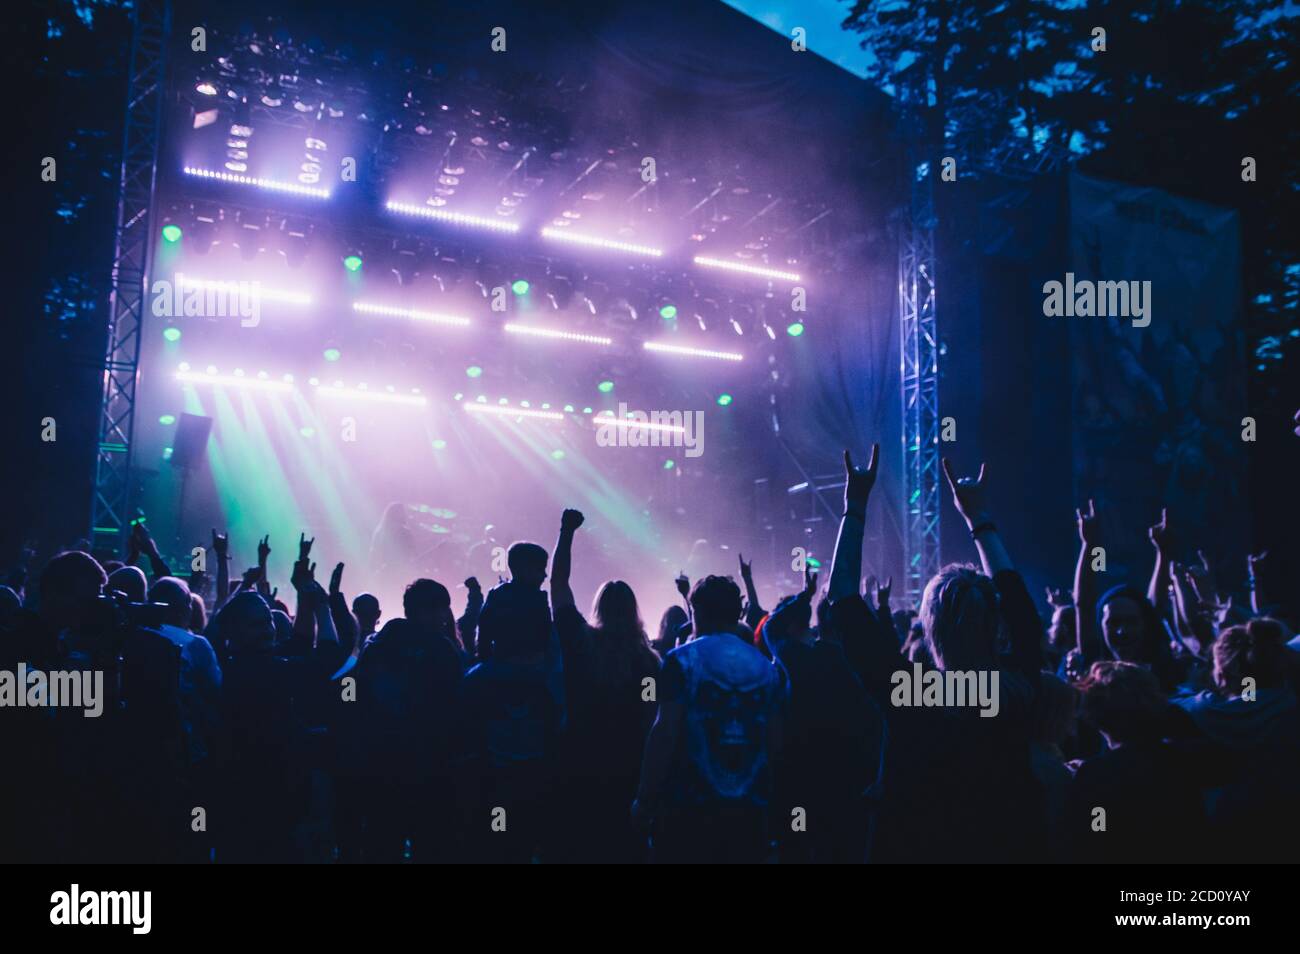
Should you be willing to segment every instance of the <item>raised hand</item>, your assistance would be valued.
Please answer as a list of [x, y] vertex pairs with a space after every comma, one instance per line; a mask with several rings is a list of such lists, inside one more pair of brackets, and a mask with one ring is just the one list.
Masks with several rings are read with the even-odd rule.
[[257, 551], [259, 564], [265, 567], [271, 550], [269, 546], [269, 535], [262, 538], [258, 545]]
[[255, 566], [244, 571], [243, 578], [242, 589], [253, 589], [263, 576], [263, 568], [259, 566]]
[[875, 482], [878, 468], [879, 444], [875, 443], [872, 447], [870, 460], [866, 469], [857, 468], [853, 465], [850, 452], [846, 449], [844, 455], [845, 478], [844, 507], [846, 513], [853, 513], [859, 516], [864, 515], [869, 496]]
[[1081, 509], [1076, 509], [1076, 524], [1081, 542], [1086, 545], [1091, 546], [1099, 542], [1101, 537], [1100, 519], [1096, 511], [1094, 501], [1089, 498], [1087, 513]]
[[329, 584], [329, 594], [332, 598], [340, 593], [341, 585], [341, 579], [345, 565], [341, 562], [336, 565], [332, 573]]
[[801, 594], [804, 598], [810, 599], [817, 592], [818, 578], [818, 573], [813, 570], [810, 566], [805, 565], [804, 574], [804, 588]]
[[1186, 576], [1191, 582], [1199, 599], [1208, 602], [1213, 602], [1217, 597], [1217, 588], [1213, 566], [1202, 550], [1197, 550], [1198, 564], [1190, 564], [1185, 567]]
[[562, 514], [561, 529], [564, 532], [574, 532], [584, 524], [585, 520], [585, 516], [581, 511], [574, 509], [565, 509]]
[[1148, 529], [1149, 538], [1159, 553], [1168, 554], [1172, 548], [1173, 531], [1168, 527], [1167, 514], [1167, 508], [1162, 508], [1160, 521]]
[[1073, 599], [1069, 592], [1061, 588], [1054, 588], [1049, 586], [1045, 588], [1048, 602], [1053, 609], [1069, 607], [1073, 605]]
[[876, 586], [876, 605], [879, 610], [888, 610], [892, 591], [892, 575], [884, 584]]
[[291, 583], [298, 592], [309, 591], [315, 582], [314, 573], [317, 565], [304, 559], [295, 563], [291, 579]]
[[690, 582], [688, 577], [682, 571], [675, 581], [677, 591], [685, 598], [689, 598], [690, 588]]
[[300, 533], [299, 552], [298, 557], [299, 561], [305, 561], [308, 557], [310, 553], [311, 547], [314, 542], [314, 537], [309, 540], [305, 537], [305, 533]]
[[464, 581], [464, 585], [471, 594], [476, 593], [481, 593], [481, 586], [476, 577], [471, 576]]
[[988, 519], [983, 481], [984, 481], [986, 465], [982, 463], [977, 477], [954, 478], [950, 462], [947, 458], [942, 458], [943, 471], [951, 490], [955, 507], [971, 529]]
[[228, 533], [219, 533], [214, 529], [212, 529], [212, 548], [216, 556], [221, 559], [226, 559], [228, 552]]
[[738, 559], [740, 572], [743, 580], [747, 581], [752, 578], [752, 561], [748, 563], [743, 559], [743, 554], [738, 553]]
[[155, 542], [147, 529], [142, 522], [134, 525], [132, 532], [132, 538], [138, 550], [148, 555], [156, 556], [158, 551]]
[[1251, 578], [1255, 577], [1259, 566], [1268, 558], [1268, 551], [1263, 551], [1258, 554], [1247, 554], [1248, 573]]

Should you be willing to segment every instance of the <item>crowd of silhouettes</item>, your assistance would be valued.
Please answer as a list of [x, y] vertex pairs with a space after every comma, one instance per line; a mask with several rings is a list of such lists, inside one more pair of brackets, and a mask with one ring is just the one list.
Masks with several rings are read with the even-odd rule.
[[[918, 607], [893, 607], [890, 585], [862, 581], [864, 529], [879, 460], [876, 447], [863, 468], [846, 453], [843, 510], [828, 579], [806, 569], [804, 589], [763, 606], [752, 568], [741, 556], [738, 575], [676, 581], [684, 603], [666, 608], [650, 632], [633, 588], [619, 579], [602, 584], [585, 616], [570, 585], [572, 561], [581, 558], [583, 513], [565, 509], [553, 551], [524, 541], [508, 549], [509, 578], [485, 592], [471, 575], [459, 617], [447, 585], [427, 578], [408, 583], [399, 613], [365, 593], [346, 599], [342, 563], [319, 583], [310, 538], [300, 537], [290, 579], [292, 607], [269, 582], [270, 539], [257, 542], [258, 565], [232, 581], [228, 537], [212, 532], [209, 574], [173, 575], [143, 524], [134, 526], [125, 559], [101, 562], [82, 550], [61, 551], [29, 578], [21, 567], [0, 590], [0, 671], [103, 672], [105, 712], [95, 719], [74, 708], [7, 703], [0, 710], [0, 743], [12, 772], [3, 788], [9, 860], [172, 862], [1078, 862], [1263, 861], [1296, 857], [1300, 773], [1299, 644], [1261, 589], [1265, 554], [1249, 558], [1245, 599], [1236, 599], [1167, 513], [1149, 531], [1155, 565], [1147, 588], [1103, 584], [1094, 562], [1101, 525], [1093, 503], [1076, 511], [1080, 550], [1072, 591], [1052, 588], [1039, 612], [986, 506], [985, 477], [945, 477], [980, 564], [944, 566], [929, 582]], [[899, 674], [996, 674], [994, 699], [907, 704]]]

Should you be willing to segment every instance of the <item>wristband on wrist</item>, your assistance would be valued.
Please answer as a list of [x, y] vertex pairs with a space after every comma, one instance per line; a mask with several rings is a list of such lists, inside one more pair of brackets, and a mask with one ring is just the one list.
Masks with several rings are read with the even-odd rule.
[[989, 531], [996, 531], [998, 527], [991, 521], [987, 520], [981, 522], [970, 528], [969, 532], [973, 540], [981, 533]]

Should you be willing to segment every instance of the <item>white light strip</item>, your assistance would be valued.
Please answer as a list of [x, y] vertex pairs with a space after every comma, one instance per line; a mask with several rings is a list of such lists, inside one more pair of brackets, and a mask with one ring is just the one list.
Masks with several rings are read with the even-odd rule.
[[517, 223], [438, 209], [431, 207], [389, 200], [385, 207], [390, 211], [447, 222], [452, 224], [463, 225], [513, 233], [520, 229]]
[[612, 339], [600, 336], [561, 331], [552, 329], [521, 325], [511, 323], [504, 326], [504, 330], [509, 333], [556, 339], [576, 341], [604, 345], [612, 345]]
[[487, 414], [508, 417], [518, 417], [564, 421], [564, 415], [558, 412], [516, 408], [506, 406], [483, 404], [472, 402], [465, 402], [463, 406], [467, 412]]
[[713, 258], [704, 256], [694, 256], [695, 264], [743, 273], [762, 277], [792, 281], [800, 281], [800, 275], [794, 273], [745, 264], [733, 261]]
[[255, 186], [267, 190], [310, 196], [325, 199], [329, 198], [330, 194], [328, 190], [291, 183], [276, 182], [271, 180], [220, 171], [188, 167], [182, 168], [185, 174], [197, 177], [215, 179], [222, 181]]
[[742, 361], [744, 355], [737, 353], [694, 348], [654, 342], [644, 342], [645, 350], [688, 356], [711, 358], [733, 361]]
[[208, 384], [222, 386], [231, 386], [245, 389], [271, 391], [282, 393], [293, 391], [293, 385], [286, 381], [216, 374], [209, 374], [205, 372], [185, 371], [178, 371], [175, 376], [178, 381], [195, 384]]
[[686, 433], [687, 429], [683, 426], [675, 425], [661, 424], [616, 418], [610, 411], [593, 417], [594, 422], [599, 424], [626, 428], [675, 433]]
[[206, 290], [223, 291], [230, 294], [242, 294], [241, 289], [247, 288], [249, 294], [254, 300], [283, 302], [291, 304], [306, 305], [311, 304], [311, 296], [302, 293], [263, 288], [260, 282], [222, 281], [196, 278], [177, 272], [175, 276], [177, 285], [183, 288], [197, 288]]
[[660, 249], [636, 244], [573, 233], [566, 230], [547, 227], [541, 231], [543, 237], [565, 242], [655, 257], [661, 257], [664, 253]]
[[395, 316], [445, 325], [467, 326], [471, 324], [468, 318], [457, 316], [404, 308], [394, 307], [362, 302], [354, 302], [353, 309], [359, 313]]
[[323, 385], [316, 385], [317, 394], [334, 397], [355, 398], [390, 403], [420, 406], [426, 406], [428, 402], [426, 396], [413, 394], [401, 394], [393, 392], [350, 387]]

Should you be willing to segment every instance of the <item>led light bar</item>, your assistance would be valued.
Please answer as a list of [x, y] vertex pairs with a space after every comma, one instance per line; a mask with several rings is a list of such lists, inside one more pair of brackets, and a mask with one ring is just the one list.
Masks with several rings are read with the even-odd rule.
[[695, 256], [693, 260], [695, 264], [757, 276], [794, 282], [800, 280], [799, 274], [745, 264], [729, 260], [719, 259], [703, 256]]
[[624, 418], [616, 418], [611, 411], [593, 417], [593, 422], [598, 424], [614, 426], [623, 428], [675, 433], [686, 433], [687, 429], [683, 426], [678, 425], [660, 424], [647, 421], [643, 422]]
[[177, 380], [185, 383], [237, 387], [237, 388], [285, 393], [293, 390], [292, 383], [281, 380], [272, 380], [268, 378], [237, 376], [195, 371], [178, 371], [175, 376]]
[[662, 257], [663, 250], [647, 246], [574, 233], [564, 229], [545, 227], [541, 233], [543, 237], [569, 243], [601, 248], [655, 257]]
[[517, 417], [564, 421], [564, 415], [559, 412], [517, 408], [506, 406], [483, 404], [472, 402], [466, 402], [462, 405], [467, 412], [493, 415], [507, 417]]
[[385, 205], [389, 211], [447, 222], [451, 224], [468, 226], [512, 233], [519, 232], [519, 225], [513, 222], [449, 211], [416, 204], [400, 202], [390, 200]]
[[353, 309], [359, 313], [394, 316], [440, 324], [462, 326], [468, 326], [472, 322], [467, 318], [457, 316], [411, 309], [361, 302], [353, 302]]
[[367, 388], [317, 384], [316, 389], [317, 393], [325, 396], [353, 398], [389, 403], [419, 406], [426, 406], [428, 402], [424, 395], [411, 393], [405, 394], [387, 390], [374, 390]]
[[688, 356], [720, 359], [739, 362], [743, 360], [743, 355], [738, 353], [703, 349], [653, 342], [644, 342], [645, 350]]
[[504, 326], [504, 330], [509, 333], [555, 339], [583, 342], [604, 345], [612, 345], [612, 339], [601, 336], [569, 332], [540, 327], [521, 325], [511, 323]]
[[286, 183], [216, 170], [211, 170], [185, 166], [182, 170], [186, 175], [254, 186], [267, 190], [309, 196], [324, 199], [329, 198], [330, 192], [324, 189], [291, 183]]
[[307, 294], [276, 289], [263, 288], [260, 282], [221, 281], [197, 278], [178, 272], [175, 274], [176, 284], [183, 288], [195, 288], [207, 290], [221, 291], [231, 294], [241, 294], [241, 287], [248, 287], [250, 294], [262, 301], [274, 301], [300, 305], [310, 305], [311, 297]]

